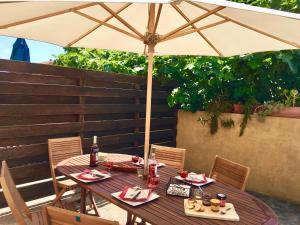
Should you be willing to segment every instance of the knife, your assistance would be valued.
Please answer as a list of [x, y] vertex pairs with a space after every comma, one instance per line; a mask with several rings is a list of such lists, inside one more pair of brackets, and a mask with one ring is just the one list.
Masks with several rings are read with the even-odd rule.
[[141, 190], [139, 190], [132, 198], [132, 200], [134, 200], [141, 194]]

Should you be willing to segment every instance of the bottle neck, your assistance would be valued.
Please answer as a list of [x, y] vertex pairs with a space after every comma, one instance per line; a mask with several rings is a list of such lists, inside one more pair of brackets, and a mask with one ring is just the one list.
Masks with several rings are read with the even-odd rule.
[[149, 160], [153, 161], [157, 159], [155, 159], [155, 155], [156, 154], [152, 153], [149, 158]]
[[93, 144], [97, 144], [97, 136], [94, 136], [93, 139]]

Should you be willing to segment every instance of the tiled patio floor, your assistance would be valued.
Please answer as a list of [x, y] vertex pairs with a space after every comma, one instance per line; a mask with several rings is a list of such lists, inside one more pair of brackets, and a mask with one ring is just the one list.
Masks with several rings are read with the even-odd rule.
[[[261, 194], [255, 193], [251, 193], [265, 202], [272, 208], [278, 216], [281, 225], [300, 225], [300, 205], [297, 205], [278, 200]], [[120, 222], [120, 225], [125, 225], [126, 221], [126, 212], [120, 208], [112, 204], [103, 204], [103, 200], [102, 202], [101, 199], [97, 199], [97, 204], [102, 217], [106, 219], [112, 220], [116, 220]], [[14, 220], [8, 208], [0, 209], [0, 225], [17, 225]], [[42, 206], [48, 203], [53, 197], [48, 197], [37, 201], [33, 201], [28, 204], [32, 206], [32, 210], [36, 210]]]
[[254, 195], [263, 201], [272, 208], [277, 215], [279, 219], [281, 225], [300, 225], [300, 205], [298, 205], [287, 202], [272, 198], [268, 196], [256, 193], [250, 192]]

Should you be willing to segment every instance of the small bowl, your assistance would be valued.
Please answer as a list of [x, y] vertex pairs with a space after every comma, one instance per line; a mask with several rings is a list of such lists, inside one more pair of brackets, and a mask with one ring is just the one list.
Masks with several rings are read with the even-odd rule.
[[181, 178], [185, 179], [188, 175], [188, 171], [184, 170], [182, 171], [180, 171], [179, 174]]
[[139, 157], [137, 156], [133, 156], [132, 159], [133, 162], [135, 163], [139, 162]]

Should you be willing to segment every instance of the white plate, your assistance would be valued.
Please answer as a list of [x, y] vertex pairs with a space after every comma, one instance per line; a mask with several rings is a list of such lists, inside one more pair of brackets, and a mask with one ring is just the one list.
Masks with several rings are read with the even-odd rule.
[[101, 171], [95, 170], [95, 173], [99, 175], [103, 176], [103, 178], [101, 178], [93, 180], [87, 180], [78, 178], [77, 176], [81, 174], [82, 172], [70, 174], [71, 176], [80, 181], [86, 183], [90, 183], [99, 181], [104, 180], [111, 177], [111, 175], [106, 173], [101, 173]]
[[138, 206], [154, 200], [160, 197], [159, 195], [154, 192], [152, 192], [149, 198], [147, 199], [149, 200], [138, 202], [129, 201], [121, 199], [119, 196], [122, 192], [122, 191], [119, 192], [117, 192], [110, 194], [114, 197], [123, 202], [135, 207], [136, 206]]
[[187, 181], [179, 176], [175, 176], [175, 178], [184, 182], [191, 185], [199, 187], [206, 185], [210, 183], [215, 182], [215, 180], [211, 178], [207, 177], [206, 178], [207, 182], [205, 183], [194, 183]]

